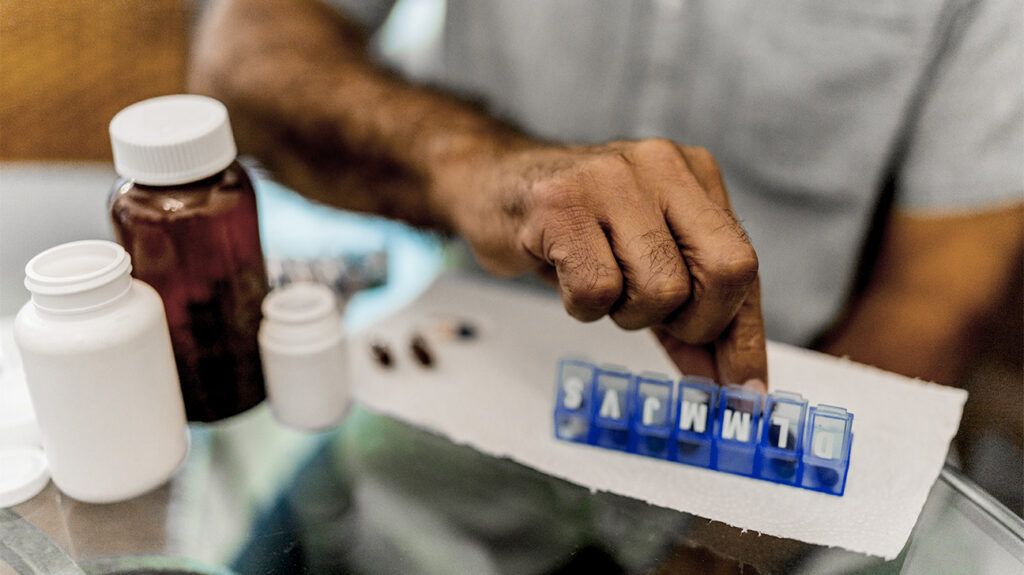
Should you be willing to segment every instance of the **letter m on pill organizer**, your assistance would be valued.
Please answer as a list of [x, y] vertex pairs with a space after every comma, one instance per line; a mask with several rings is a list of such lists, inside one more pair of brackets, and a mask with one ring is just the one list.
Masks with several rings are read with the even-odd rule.
[[853, 415], [842, 408], [823, 405], [811, 407], [800, 395], [779, 391], [766, 397], [734, 386], [721, 387], [707, 379], [687, 377], [677, 382], [658, 374], [634, 375], [619, 366], [595, 366], [584, 360], [568, 359], [559, 363], [554, 423], [556, 437], [560, 439], [742, 475], [836, 495], [844, 493], [851, 445]]

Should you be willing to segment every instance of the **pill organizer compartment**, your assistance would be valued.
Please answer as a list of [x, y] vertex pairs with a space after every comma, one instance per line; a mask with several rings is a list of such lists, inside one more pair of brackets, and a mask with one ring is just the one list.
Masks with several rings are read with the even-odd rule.
[[636, 378], [632, 402], [633, 408], [629, 452], [660, 458], [667, 458], [671, 447], [671, 435], [673, 427], [673, 395], [674, 381], [662, 375], [645, 373]]
[[622, 367], [605, 365], [598, 368], [594, 378], [591, 407], [592, 414], [589, 444], [625, 451], [628, 451], [629, 437], [629, 421], [632, 408], [631, 387], [634, 382], [633, 375]]
[[671, 454], [672, 459], [679, 462], [709, 468], [713, 459], [713, 437], [719, 386], [709, 379], [693, 377], [684, 377], [680, 382], [676, 411], [677, 415]]
[[766, 399], [755, 474], [760, 478], [781, 483], [796, 484], [801, 480], [804, 424], [807, 410], [807, 401], [798, 394], [780, 391], [770, 394]]
[[804, 468], [801, 483], [801, 487], [841, 496], [844, 492], [853, 437], [852, 432], [853, 414], [840, 407], [825, 405], [818, 405], [810, 409], [805, 431], [803, 462]]
[[720, 470], [749, 476], [753, 472], [758, 432], [760, 424], [761, 406], [761, 395], [737, 386], [726, 386], [721, 390], [715, 431], [716, 447], [715, 467]]
[[560, 439], [587, 444], [590, 429], [591, 391], [595, 368], [585, 361], [572, 359], [560, 361], [557, 381], [556, 406], [554, 417], [555, 434]]

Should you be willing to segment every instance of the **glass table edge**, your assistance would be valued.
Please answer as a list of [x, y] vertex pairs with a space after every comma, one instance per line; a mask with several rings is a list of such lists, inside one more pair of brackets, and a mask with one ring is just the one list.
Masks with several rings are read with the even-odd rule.
[[[962, 496], [959, 507], [964, 511], [971, 513], [977, 513], [999, 527], [994, 534], [990, 529], [985, 529], [989, 536], [996, 540], [1001, 539], [1005, 542], [1003, 546], [1011, 545], [1017, 550], [1024, 549], [1024, 519], [1016, 514], [1003, 504], [982, 489], [958, 470], [947, 464], [942, 469], [939, 478], [946, 486]], [[964, 502], [970, 506], [962, 505]]]

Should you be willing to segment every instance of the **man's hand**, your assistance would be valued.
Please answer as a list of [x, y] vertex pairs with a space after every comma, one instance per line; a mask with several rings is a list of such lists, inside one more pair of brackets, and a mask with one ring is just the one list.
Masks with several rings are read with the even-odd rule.
[[757, 255], [731, 210], [715, 159], [703, 148], [683, 147], [666, 140], [645, 140], [586, 147], [535, 145], [520, 141], [502, 150], [474, 154], [438, 175], [436, 195], [444, 201], [453, 227], [468, 240], [482, 265], [494, 273], [511, 276], [534, 270], [556, 281], [567, 312], [586, 323], [607, 315], [622, 328], [632, 330], [652, 327], [669, 354], [685, 372], [710, 376], [724, 383], [743, 383], [754, 378], [762, 391], [766, 377], [766, 358], [757, 280]]
[[732, 214], [716, 164], [708, 152], [662, 140], [618, 142], [592, 147], [557, 146], [536, 142], [453, 96], [411, 85], [379, 68], [367, 57], [367, 30], [316, 0], [227, 0], [210, 4], [198, 29], [190, 76], [192, 89], [220, 98], [228, 105], [240, 148], [259, 157], [277, 178], [304, 194], [337, 207], [371, 212], [463, 234], [487, 269], [506, 275], [535, 270], [557, 281], [568, 313], [586, 322], [608, 315], [626, 330], [653, 327], [670, 355], [683, 371], [734, 383], [765, 379], [765, 348], [757, 285], [757, 255]]

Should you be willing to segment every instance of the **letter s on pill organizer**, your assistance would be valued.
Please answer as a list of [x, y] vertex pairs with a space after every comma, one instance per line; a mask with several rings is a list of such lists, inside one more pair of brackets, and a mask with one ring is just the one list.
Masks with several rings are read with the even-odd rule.
[[596, 365], [582, 359], [564, 359], [558, 363], [553, 431], [558, 439], [687, 464], [839, 496], [845, 491], [852, 440], [853, 414], [840, 407], [824, 405], [811, 406], [798, 394], [778, 390], [764, 398], [760, 394], [735, 386], [720, 387], [708, 378], [684, 377], [677, 382], [657, 373], [633, 374], [620, 366]]

